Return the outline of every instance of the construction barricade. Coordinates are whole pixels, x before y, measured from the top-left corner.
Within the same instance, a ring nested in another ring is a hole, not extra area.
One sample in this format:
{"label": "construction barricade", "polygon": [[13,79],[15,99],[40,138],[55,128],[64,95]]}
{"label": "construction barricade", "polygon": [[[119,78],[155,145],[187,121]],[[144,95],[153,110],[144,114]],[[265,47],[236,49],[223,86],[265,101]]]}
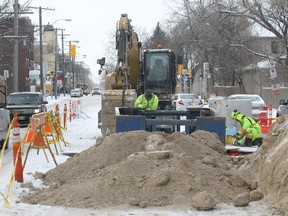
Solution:
{"label": "construction barricade", "polygon": [[72,120],[73,119],[81,117],[82,111],[82,105],[81,100],[73,101],[71,99],[70,104],[70,123]]}
{"label": "construction barricade", "polygon": [[[23,167],[25,167],[28,156],[31,149],[37,149],[37,153],[38,155],[40,149],[42,149],[46,158],[47,162],[49,162],[48,156],[47,155],[45,149],[48,149],[53,160],[56,166],[58,165],[56,161],[56,159],[50,147],[50,142],[48,138],[48,134],[46,132],[44,128],[46,123],[46,114],[48,113],[39,113],[41,114],[36,114],[31,117],[30,120],[27,131],[23,140],[25,140],[23,142],[29,143],[29,147],[28,147],[24,162]],[[56,147],[56,143],[55,145],[55,149]]]}
{"label": "construction barricade", "polygon": [[[55,108],[55,113],[52,111],[48,113],[42,113],[34,114],[30,119],[30,121],[23,139],[21,141],[20,131],[20,127],[18,121],[18,116],[16,113],[10,123],[7,134],[0,153],[0,170],[2,167],[5,147],[9,138],[11,132],[13,132],[13,156],[14,168],[10,180],[7,194],[5,194],[0,190],[0,196],[4,198],[5,205],[9,206],[10,204],[12,193],[12,189],[15,181],[19,182],[23,182],[23,171],[27,162],[28,157],[29,153],[32,149],[36,149],[38,155],[40,150],[43,150],[47,162],[49,162],[48,156],[45,150],[48,150],[56,166],[58,165],[55,156],[50,147],[51,144],[55,146],[56,155],[58,152],[57,143],[61,151],[63,151],[59,142],[63,142],[66,147],[67,142],[65,142],[62,132],[63,132],[64,127],[61,126],[61,120],[59,108],[58,104]],[[22,165],[22,155],[24,155],[24,147],[25,143],[29,145],[26,152],[25,159]],[[66,111],[64,108],[64,118],[67,119],[67,107],[65,103]],[[64,120],[64,125],[66,124]]]}
{"label": "construction barricade", "polygon": [[66,145],[62,132],[63,127],[61,125],[61,121],[59,109],[59,105],[56,105],[55,110],[55,116],[52,110],[48,113],[41,113],[33,115],[30,119],[30,122],[23,140],[24,143],[29,143],[29,145],[24,162],[24,166],[25,166],[29,153],[31,149],[37,149],[38,153],[42,148],[48,163],[49,161],[45,149],[48,149],[51,155],[56,166],[57,164],[55,157],[50,147],[51,144],[54,145],[57,156],[59,154],[57,144],[62,152],[62,148],[60,142],[61,141]]}
{"label": "construction barricade", "polygon": [[273,112],[272,103],[271,105],[270,103],[269,108],[267,106],[266,110],[265,108],[266,112],[261,112],[258,116],[258,122],[261,128],[263,134],[267,134],[269,130],[272,125],[273,121]]}

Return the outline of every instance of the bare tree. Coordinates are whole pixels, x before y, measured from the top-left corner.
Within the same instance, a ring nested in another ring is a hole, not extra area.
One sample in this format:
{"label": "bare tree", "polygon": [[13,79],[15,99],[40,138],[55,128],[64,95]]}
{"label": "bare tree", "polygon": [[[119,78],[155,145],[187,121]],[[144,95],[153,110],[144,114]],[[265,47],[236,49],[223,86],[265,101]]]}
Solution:
{"label": "bare tree", "polygon": [[[243,8],[242,14],[244,15],[265,29],[274,34],[277,38],[282,39],[282,42],[284,42],[286,50],[286,54],[288,53],[287,39],[288,39],[288,0],[266,0],[262,1],[252,0],[241,0]],[[285,64],[288,65],[288,56],[286,55]]]}
{"label": "bare tree", "polygon": [[[238,43],[247,39],[247,36],[251,34],[250,24],[245,17],[232,17],[218,11],[223,10],[238,10],[237,4],[233,1],[207,0],[208,1],[182,0],[182,10],[175,11],[173,18],[174,23],[173,36],[173,41],[175,37],[179,47],[183,47],[184,61],[187,66],[190,63],[193,67],[201,65],[205,61],[209,62],[212,76],[212,80],[220,85],[235,85],[234,81],[238,82],[238,85],[242,86],[243,82],[241,74],[243,67],[248,64],[250,59],[245,49],[238,47],[232,47],[226,42],[233,43]],[[201,64],[194,64],[195,60]]]}

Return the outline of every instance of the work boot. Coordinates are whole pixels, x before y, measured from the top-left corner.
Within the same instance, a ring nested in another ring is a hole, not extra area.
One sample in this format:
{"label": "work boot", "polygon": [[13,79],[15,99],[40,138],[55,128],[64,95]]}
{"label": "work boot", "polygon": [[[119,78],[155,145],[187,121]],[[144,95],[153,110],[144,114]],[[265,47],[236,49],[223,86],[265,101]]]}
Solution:
{"label": "work boot", "polygon": [[257,138],[252,142],[252,146],[261,146],[263,142],[263,137],[259,137],[261,138]]}
{"label": "work boot", "polygon": [[249,147],[253,146],[252,145],[252,139],[250,138],[246,138],[244,144],[244,146]]}

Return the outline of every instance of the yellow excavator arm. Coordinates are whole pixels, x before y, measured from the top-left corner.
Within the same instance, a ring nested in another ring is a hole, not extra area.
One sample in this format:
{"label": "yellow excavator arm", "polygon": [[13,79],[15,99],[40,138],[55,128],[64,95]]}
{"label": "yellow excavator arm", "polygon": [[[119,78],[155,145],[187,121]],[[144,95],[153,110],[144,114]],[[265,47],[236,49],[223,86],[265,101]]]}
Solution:
{"label": "yellow excavator arm", "polygon": [[127,14],[121,14],[120,19],[117,24],[116,37],[117,62],[115,70],[111,76],[111,80],[107,79],[108,85],[105,85],[107,89],[137,89],[137,81],[139,78],[140,51],[141,44],[138,40],[138,36],[131,25],[131,20],[129,19]]}
{"label": "yellow excavator arm", "polygon": [[[116,37],[117,63],[114,71],[106,76],[104,90],[101,95],[101,110],[99,114],[99,124],[101,128],[102,135],[105,136],[114,132],[115,132],[115,107],[133,107],[135,101],[137,97],[136,88],[137,90],[137,82],[139,78],[140,74],[140,50],[141,44],[138,40],[138,36],[131,25],[131,21],[126,14],[121,14],[120,20],[117,22]],[[101,58],[99,61],[102,69],[103,64],[105,64],[105,59]]]}

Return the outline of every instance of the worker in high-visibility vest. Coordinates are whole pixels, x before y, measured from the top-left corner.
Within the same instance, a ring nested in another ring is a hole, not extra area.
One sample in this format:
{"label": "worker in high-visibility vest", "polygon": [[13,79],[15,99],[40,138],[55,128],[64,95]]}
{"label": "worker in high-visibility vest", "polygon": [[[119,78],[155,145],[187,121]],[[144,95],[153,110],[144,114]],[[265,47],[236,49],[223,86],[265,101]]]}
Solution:
{"label": "worker in high-visibility vest", "polygon": [[244,115],[239,112],[240,111],[234,110],[231,115],[232,118],[241,124],[241,127],[239,131],[231,137],[238,139],[236,140],[240,140],[243,139],[242,141],[242,145],[247,146],[258,146],[262,145],[263,140],[261,128],[259,124],[252,118]]}
{"label": "worker in high-visibility vest", "polygon": [[136,100],[133,107],[142,109],[146,111],[151,110],[157,110],[158,106],[158,98],[151,90],[147,89],[144,94],[140,95]]}

